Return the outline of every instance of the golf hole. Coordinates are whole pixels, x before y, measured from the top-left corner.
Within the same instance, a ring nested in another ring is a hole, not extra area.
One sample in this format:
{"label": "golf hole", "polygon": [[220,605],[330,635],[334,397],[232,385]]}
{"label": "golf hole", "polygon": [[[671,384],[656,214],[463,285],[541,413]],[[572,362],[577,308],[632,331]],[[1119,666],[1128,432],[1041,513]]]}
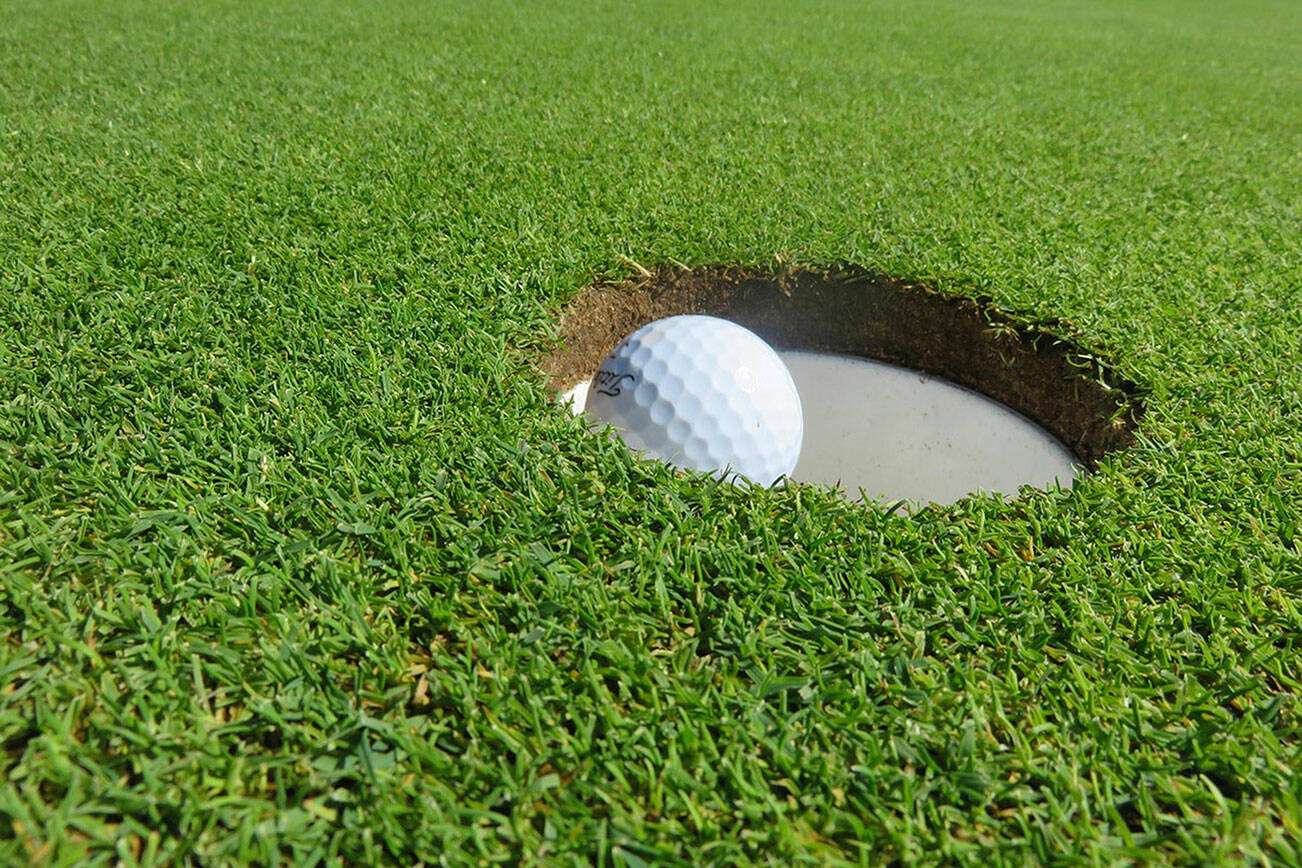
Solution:
{"label": "golf hole", "polygon": [[1045,330],[1021,325],[979,301],[945,296],[915,284],[853,271],[765,274],[736,268],[659,271],[625,284],[592,286],[567,307],[561,318],[561,344],[543,363],[554,389],[581,413],[591,372],[622,337],[644,323],[681,313],[701,313],[736,321],[771,343],[788,366],[800,392],[806,433],[793,480],[836,486],[847,498],[946,504],[979,492],[1015,495],[1024,487],[1068,487],[1107,453],[1130,444],[1143,411],[1139,390],[1084,349]]}

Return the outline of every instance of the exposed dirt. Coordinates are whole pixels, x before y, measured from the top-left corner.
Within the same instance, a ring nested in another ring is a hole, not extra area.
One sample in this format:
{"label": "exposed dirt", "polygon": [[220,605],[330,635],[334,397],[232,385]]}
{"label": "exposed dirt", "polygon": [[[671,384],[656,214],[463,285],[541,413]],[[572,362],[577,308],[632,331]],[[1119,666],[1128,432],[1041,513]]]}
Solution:
{"label": "exposed dirt", "polygon": [[636,327],[659,318],[688,312],[720,316],[745,325],[775,346],[850,354],[905,366],[976,390],[1037,421],[1091,467],[1105,453],[1130,446],[1144,410],[1139,387],[1115,374],[1087,350],[1046,331],[1020,325],[1001,312],[974,300],[942,295],[923,286],[861,272],[843,271],[827,274],[808,271],[774,274],[720,267],[694,270],[663,270],[624,284],[592,286],[565,308],[561,322],[562,344],[540,363],[557,391],[586,379],[615,344]]}

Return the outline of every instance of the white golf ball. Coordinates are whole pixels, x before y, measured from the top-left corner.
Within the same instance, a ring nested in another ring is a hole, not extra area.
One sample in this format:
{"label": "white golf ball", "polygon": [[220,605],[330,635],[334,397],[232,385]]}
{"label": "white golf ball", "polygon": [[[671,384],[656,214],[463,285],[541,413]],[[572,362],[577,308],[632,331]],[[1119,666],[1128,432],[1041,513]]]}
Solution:
{"label": "white golf ball", "polygon": [[803,433],[801,402],[788,368],[770,346],[754,333],[732,322],[708,316],[682,315],[655,321],[636,330],[615,347],[600,366],[589,386],[585,415],[613,426],[630,449],[684,468],[719,474],[734,473],[766,487],[792,472],[800,455]]}

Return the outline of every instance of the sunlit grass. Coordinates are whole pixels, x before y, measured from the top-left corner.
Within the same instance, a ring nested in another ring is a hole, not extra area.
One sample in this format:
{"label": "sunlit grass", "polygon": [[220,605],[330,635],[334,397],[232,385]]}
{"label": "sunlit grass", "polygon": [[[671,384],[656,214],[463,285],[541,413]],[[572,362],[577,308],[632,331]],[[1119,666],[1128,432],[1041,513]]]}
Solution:
{"label": "sunlit grass", "polygon": [[[7,862],[543,861],[588,864],[886,861],[1291,863],[1301,858],[1298,638],[1302,636],[1302,412],[1300,14],[1295,4],[778,4],[241,4],[28,3],[0,13],[0,739],[0,860]],[[976,295],[1071,336],[1152,390],[1142,443],[1069,491],[973,501],[907,516],[852,506],[809,486],[749,494],[633,460],[556,409],[533,362],[554,331],[554,310],[591,280],[669,262],[854,264]]]}

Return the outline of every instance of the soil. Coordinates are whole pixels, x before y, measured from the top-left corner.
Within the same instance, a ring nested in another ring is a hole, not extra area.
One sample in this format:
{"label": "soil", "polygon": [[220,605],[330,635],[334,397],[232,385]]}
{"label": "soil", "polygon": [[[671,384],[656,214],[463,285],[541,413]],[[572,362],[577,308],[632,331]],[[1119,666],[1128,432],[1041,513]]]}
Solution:
{"label": "soil", "polygon": [[976,390],[1037,422],[1067,446],[1089,468],[1106,453],[1130,446],[1144,410],[1141,388],[1116,374],[1091,352],[1041,327],[1029,327],[979,300],[944,295],[919,284],[851,270],[828,273],[805,271],[770,274],[736,268],[661,270],[623,284],[600,284],[588,288],[562,311],[560,345],[540,363],[556,391],[587,379],[612,347],[638,326],[663,317],[690,312],[718,316],[743,324],[775,346],[849,354],[904,366]]}

